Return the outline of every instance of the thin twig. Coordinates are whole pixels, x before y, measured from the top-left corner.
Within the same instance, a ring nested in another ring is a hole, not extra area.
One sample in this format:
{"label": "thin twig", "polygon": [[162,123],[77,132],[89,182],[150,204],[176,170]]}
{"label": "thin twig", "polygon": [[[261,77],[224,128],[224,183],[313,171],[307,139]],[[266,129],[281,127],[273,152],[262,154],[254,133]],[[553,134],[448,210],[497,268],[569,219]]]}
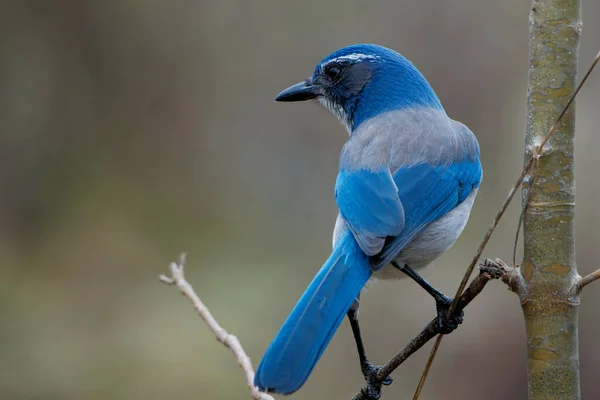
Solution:
{"label": "thin twig", "polygon": [[[490,280],[495,279],[510,279],[510,274],[514,273],[514,269],[508,266],[500,260],[493,261],[486,258],[480,266],[480,274],[472,281],[467,289],[462,295],[458,304],[457,310],[461,310],[467,306],[483,289]],[[376,382],[382,382],[401,364],[430,340],[438,334],[438,323],[437,318],[429,322],[429,324],[389,361],[381,368],[376,377]],[[365,385],[351,400],[367,400],[365,393],[367,386]]]}
{"label": "thin twig", "polygon": [[437,337],[435,342],[432,348],[425,367],[413,396],[413,400],[418,400],[423,388],[427,378],[430,369],[438,349],[439,349],[442,340],[444,336],[443,334],[439,334]]}
{"label": "thin twig", "polygon": [[580,285],[581,289],[582,288],[591,283],[599,279],[600,279],[600,269],[599,269],[582,278]]}
{"label": "thin twig", "polygon": [[[448,313],[449,319],[453,314],[457,305],[458,299],[466,286],[478,259],[480,258],[488,242],[498,223],[522,182],[536,159],[540,158],[543,148],[553,134],[564,116],[600,59],[600,52],[599,52],[580,83],[561,112],[556,121],[551,127],[534,152],[532,156],[524,167],[521,174],[510,192],[479,247],[460,284],[453,301],[449,308]],[[443,335],[441,333],[436,342],[437,346],[433,347],[428,361],[422,375],[414,396],[412,400],[417,400],[421,392],[433,360],[434,359],[442,339]]]}
{"label": "thin twig", "polygon": [[245,352],[238,339],[234,335],[230,334],[224,329],[220,325],[214,318],[209,310],[200,299],[195,292],[190,283],[187,282],[184,276],[184,267],[186,259],[186,255],[182,253],[178,263],[171,263],[169,267],[171,274],[171,278],[161,274],[158,279],[164,283],[170,285],[175,285],[183,295],[189,299],[197,313],[214,333],[218,341],[231,350],[245,374],[248,387],[251,392],[252,398],[256,400],[275,400],[272,396],[258,390],[253,383],[255,373],[250,359]]}

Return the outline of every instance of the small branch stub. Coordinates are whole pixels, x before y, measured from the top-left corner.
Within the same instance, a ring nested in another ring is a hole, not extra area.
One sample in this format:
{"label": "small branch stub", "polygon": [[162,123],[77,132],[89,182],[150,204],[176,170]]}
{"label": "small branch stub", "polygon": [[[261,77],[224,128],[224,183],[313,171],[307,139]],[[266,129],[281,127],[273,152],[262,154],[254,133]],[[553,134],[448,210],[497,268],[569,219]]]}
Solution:
{"label": "small branch stub", "polygon": [[587,285],[599,279],[600,279],[600,269],[598,269],[582,278],[580,285],[581,289]]}

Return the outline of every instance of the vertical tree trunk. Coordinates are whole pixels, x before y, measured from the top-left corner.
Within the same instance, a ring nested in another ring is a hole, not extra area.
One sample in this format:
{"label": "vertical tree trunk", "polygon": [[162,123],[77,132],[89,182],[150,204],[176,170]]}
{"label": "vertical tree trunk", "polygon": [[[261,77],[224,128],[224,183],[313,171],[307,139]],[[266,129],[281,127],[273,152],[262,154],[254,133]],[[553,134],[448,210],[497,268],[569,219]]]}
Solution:
{"label": "vertical tree trunk", "polygon": [[[524,259],[520,270],[526,285],[521,301],[526,323],[528,354],[528,396],[529,400],[566,399],[580,399],[578,340],[578,312],[579,298],[575,287],[579,279],[575,258],[574,216],[575,204],[574,155],[575,110],[572,105],[546,147],[538,163],[533,184],[529,180],[524,188],[524,197],[527,202],[527,193],[532,190],[524,220]],[[530,55],[525,146],[525,156],[528,160],[538,144],[548,131],[575,90],[577,76],[579,41],[582,26],[580,18],[580,0],[533,0],[530,16]]]}

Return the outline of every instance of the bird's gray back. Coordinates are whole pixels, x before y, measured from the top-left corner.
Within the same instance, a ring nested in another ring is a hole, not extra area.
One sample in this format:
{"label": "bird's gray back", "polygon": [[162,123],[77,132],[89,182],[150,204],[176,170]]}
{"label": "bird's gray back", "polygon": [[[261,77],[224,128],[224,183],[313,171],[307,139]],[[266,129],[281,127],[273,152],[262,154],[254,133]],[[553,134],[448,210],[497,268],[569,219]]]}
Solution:
{"label": "bird's gray back", "polygon": [[474,159],[479,156],[479,147],[475,135],[463,124],[449,118],[443,110],[428,108],[404,109],[387,112],[364,122],[354,131],[342,151],[340,159],[340,167],[347,169],[378,169],[384,166],[389,168],[392,173],[401,167],[425,163],[433,165],[447,164],[461,161],[467,158]]}

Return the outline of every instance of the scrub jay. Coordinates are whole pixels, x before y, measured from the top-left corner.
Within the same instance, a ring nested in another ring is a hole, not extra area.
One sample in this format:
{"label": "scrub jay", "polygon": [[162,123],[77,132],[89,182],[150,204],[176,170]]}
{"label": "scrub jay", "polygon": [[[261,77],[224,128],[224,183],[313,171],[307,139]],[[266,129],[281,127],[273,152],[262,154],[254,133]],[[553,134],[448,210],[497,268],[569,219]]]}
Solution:
{"label": "scrub jay", "polygon": [[[256,373],[254,384],[262,390],[283,394],[293,393],[304,384],[344,317],[348,315],[356,342],[362,371],[367,382],[371,383],[379,368],[368,362],[362,341],[358,321],[359,297],[362,289],[370,278],[400,278],[407,274],[432,295],[436,302],[440,332],[449,333],[462,321],[462,313],[447,319],[445,315],[451,300],[427,283],[415,270],[426,266],[452,246],[466,225],[482,176],[478,142],[474,134],[463,124],[448,117],[435,93],[425,78],[406,58],[394,51],[377,45],[359,44],[337,50],[319,63],[310,78],[283,91],[276,97],[275,101],[288,102],[315,99],[339,119],[350,135],[341,152],[335,191],[335,197],[339,212],[334,228],[332,253],[304,293],[266,351]],[[380,397],[379,389],[372,387],[371,397]],[[382,383],[391,384],[391,377]]]}

